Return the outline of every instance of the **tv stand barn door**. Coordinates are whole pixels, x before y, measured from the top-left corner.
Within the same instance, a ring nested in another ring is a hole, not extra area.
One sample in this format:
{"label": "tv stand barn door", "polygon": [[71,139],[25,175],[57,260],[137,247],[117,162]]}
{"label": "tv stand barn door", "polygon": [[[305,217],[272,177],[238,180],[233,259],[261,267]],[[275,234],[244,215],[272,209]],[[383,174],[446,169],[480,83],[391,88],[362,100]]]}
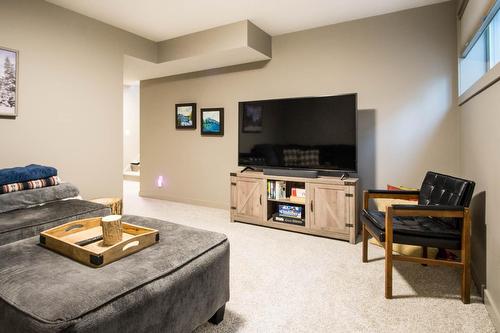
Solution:
{"label": "tv stand barn door", "polygon": [[263,218],[263,205],[265,200],[263,190],[263,179],[253,179],[249,178],[247,179],[240,179],[236,180],[236,214],[245,219],[245,222],[260,222]]}
{"label": "tv stand barn door", "polygon": [[341,186],[317,184],[310,184],[307,189],[307,193],[309,193],[309,224],[311,229],[322,231],[327,231],[344,235],[349,235],[350,228],[348,199],[349,197],[345,186]]}
{"label": "tv stand barn door", "polygon": [[[329,177],[307,178],[265,175],[261,172],[248,172],[242,173],[231,173],[231,196],[230,213],[232,222],[245,222],[280,229],[345,240],[355,243],[358,230],[357,215],[357,185],[358,179],[354,178],[342,179],[338,177]],[[304,224],[278,222],[275,218],[280,204],[302,206],[305,213],[305,220]],[[287,197],[276,199],[267,198],[268,182],[283,181],[287,183]],[[305,188],[306,195],[305,202],[298,203],[289,197],[291,187]]]}

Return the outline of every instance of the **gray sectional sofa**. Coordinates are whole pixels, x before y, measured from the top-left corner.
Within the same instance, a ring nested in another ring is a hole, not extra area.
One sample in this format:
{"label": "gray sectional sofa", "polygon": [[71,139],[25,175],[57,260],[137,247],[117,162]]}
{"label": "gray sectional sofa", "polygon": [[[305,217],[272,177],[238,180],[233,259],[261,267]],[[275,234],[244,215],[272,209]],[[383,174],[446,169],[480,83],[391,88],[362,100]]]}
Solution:
{"label": "gray sectional sofa", "polygon": [[[38,234],[42,231],[73,220],[111,214],[109,208],[99,204],[83,200],[52,200],[40,206],[40,200],[47,200],[46,191],[31,190],[19,194],[0,197],[0,332],[189,332],[207,321],[217,324],[223,320],[225,304],[229,299],[229,243],[225,235],[192,228],[150,218],[135,216],[123,216],[125,222],[157,229],[160,233],[160,240],[157,244],[101,268],[91,268],[40,246]],[[66,192],[63,197],[72,196]]]}
{"label": "gray sectional sofa", "polygon": [[110,209],[103,205],[83,200],[73,199],[79,195],[79,190],[73,185],[69,183],[65,183],[60,185],[51,187],[22,191],[0,195],[0,246],[26,238],[36,236],[42,231],[74,220],[86,218],[104,216],[110,214]]}

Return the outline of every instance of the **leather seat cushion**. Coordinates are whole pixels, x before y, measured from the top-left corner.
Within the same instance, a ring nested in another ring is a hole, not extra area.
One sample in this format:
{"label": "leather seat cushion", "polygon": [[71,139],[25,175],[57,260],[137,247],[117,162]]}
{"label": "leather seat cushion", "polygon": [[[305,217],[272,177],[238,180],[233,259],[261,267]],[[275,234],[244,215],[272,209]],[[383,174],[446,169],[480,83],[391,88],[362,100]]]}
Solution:
{"label": "leather seat cushion", "polygon": [[[461,248],[461,239],[442,238],[426,237],[412,235],[401,233],[393,233],[393,243],[398,244],[412,245],[419,246],[424,246],[436,248],[455,249],[457,250]],[[385,242],[385,231],[379,228],[369,219],[364,216],[366,215],[361,215],[361,220],[365,228],[380,242]]]}
{"label": "leather seat cushion", "polygon": [[[461,233],[456,221],[451,219],[444,219],[429,217],[393,217],[393,226],[394,234],[402,234],[426,237],[453,239],[460,239]],[[374,210],[363,210],[362,215],[371,222],[378,228],[385,231],[385,212]]]}

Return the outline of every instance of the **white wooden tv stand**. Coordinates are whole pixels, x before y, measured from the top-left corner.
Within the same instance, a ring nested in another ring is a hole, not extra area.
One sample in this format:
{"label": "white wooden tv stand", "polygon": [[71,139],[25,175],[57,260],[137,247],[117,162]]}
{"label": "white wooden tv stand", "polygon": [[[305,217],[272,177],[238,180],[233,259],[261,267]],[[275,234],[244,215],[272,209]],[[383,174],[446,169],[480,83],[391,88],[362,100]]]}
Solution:
{"label": "white wooden tv stand", "polygon": [[[358,178],[349,178],[342,180],[338,177],[329,177],[307,178],[275,176],[264,175],[262,172],[246,171],[242,173],[236,172],[230,174],[230,214],[231,222],[242,222],[303,233],[345,240],[354,245],[358,231],[357,196]],[[273,221],[273,213],[277,212],[278,204],[295,204],[288,199],[290,187],[301,187],[306,189],[305,203],[299,204],[305,208],[305,226]],[[285,181],[287,185],[287,198],[281,199],[268,199],[268,181]]]}

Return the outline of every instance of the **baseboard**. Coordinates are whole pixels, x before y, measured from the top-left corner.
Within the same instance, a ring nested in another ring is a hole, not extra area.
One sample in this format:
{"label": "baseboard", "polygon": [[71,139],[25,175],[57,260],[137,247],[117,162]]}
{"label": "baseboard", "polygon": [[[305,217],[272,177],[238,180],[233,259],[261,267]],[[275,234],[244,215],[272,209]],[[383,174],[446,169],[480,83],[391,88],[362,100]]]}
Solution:
{"label": "baseboard", "polygon": [[497,306],[494,302],[487,288],[486,290],[485,288],[484,293],[485,305],[490,317],[497,332],[500,332],[500,314],[499,310]]}
{"label": "baseboard", "polygon": [[129,181],[133,181],[140,182],[140,177],[138,176],[126,174],[124,174],[123,177],[123,179]]}
{"label": "baseboard", "polygon": [[142,197],[156,199],[175,202],[188,204],[208,207],[212,208],[216,208],[229,210],[229,205],[216,202],[214,202],[207,201],[192,199],[175,197],[167,196],[158,196],[145,194],[141,192],[140,191],[139,196]]}
{"label": "baseboard", "polygon": [[471,263],[471,277],[474,285],[476,289],[480,295],[484,304],[484,292],[485,286],[482,282],[477,273],[477,271],[478,271],[472,261]]}

